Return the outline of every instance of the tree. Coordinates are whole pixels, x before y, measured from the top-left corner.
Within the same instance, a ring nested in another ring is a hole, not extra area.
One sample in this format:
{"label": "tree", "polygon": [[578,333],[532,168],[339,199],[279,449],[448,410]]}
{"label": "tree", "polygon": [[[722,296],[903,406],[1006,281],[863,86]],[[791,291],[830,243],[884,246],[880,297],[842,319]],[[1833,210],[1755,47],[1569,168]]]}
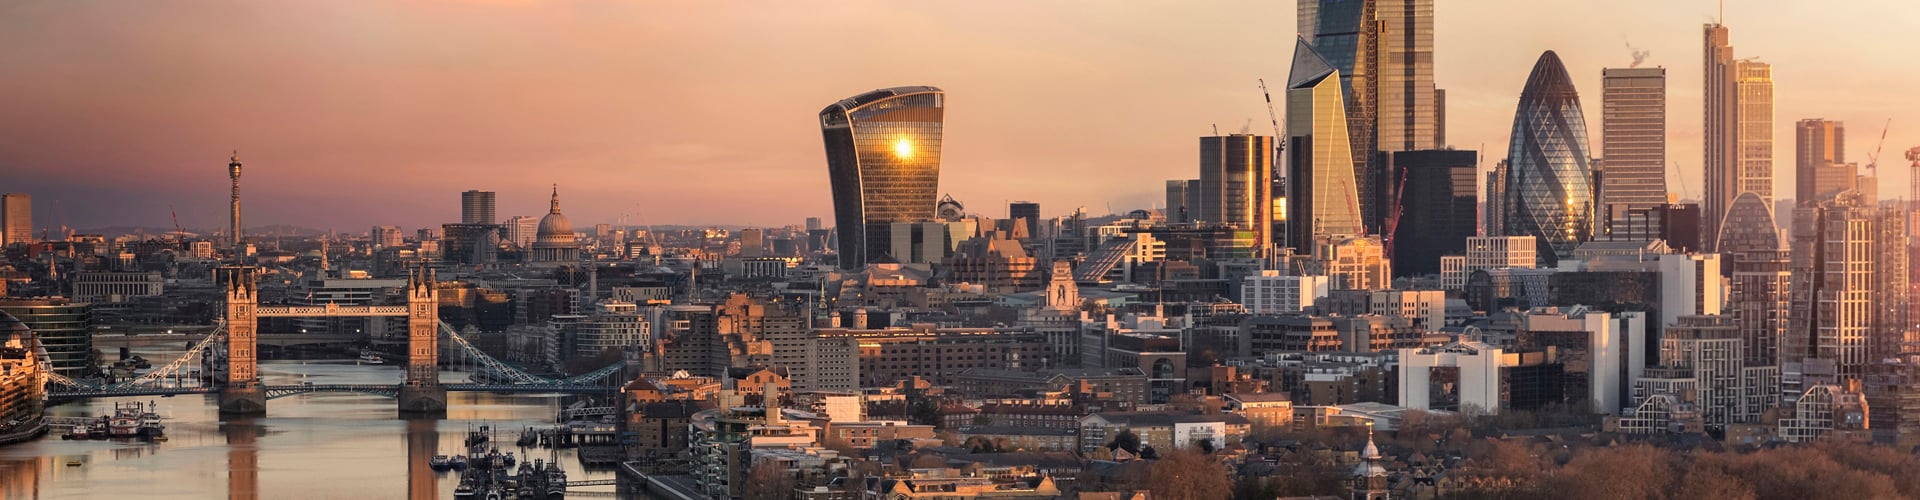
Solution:
{"label": "tree", "polygon": [[1130,429],[1122,429],[1106,447],[1110,450],[1116,449],[1125,450],[1130,453],[1137,455],[1141,452],[1139,437],[1130,431]]}
{"label": "tree", "polygon": [[1159,454],[1156,449],[1151,446],[1142,446],[1139,457],[1143,459],[1156,459],[1160,458]]}
{"label": "tree", "polygon": [[791,498],[797,483],[784,467],[772,460],[762,460],[754,463],[748,472],[748,476],[742,488],[742,497],[747,500],[785,500]]}
{"label": "tree", "polygon": [[1201,439],[1196,442],[1195,448],[1203,454],[1210,455],[1217,451],[1212,439]]}
{"label": "tree", "polygon": [[1210,457],[1190,450],[1175,450],[1166,453],[1149,467],[1150,490],[1152,498],[1159,500],[1213,500],[1233,497],[1234,490],[1227,468]]}
{"label": "tree", "polygon": [[940,410],[940,405],[938,401],[924,396],[912,399],[908,413],[908,418],[911,423],[919,425],[930,425],[940,429],[943,425]]}
{"label": "tree", "polygon": [[981,436],[973,436],[966,439],[962,446],[975,453],[995,453],[1003,451],[999,445],[991,439]]}

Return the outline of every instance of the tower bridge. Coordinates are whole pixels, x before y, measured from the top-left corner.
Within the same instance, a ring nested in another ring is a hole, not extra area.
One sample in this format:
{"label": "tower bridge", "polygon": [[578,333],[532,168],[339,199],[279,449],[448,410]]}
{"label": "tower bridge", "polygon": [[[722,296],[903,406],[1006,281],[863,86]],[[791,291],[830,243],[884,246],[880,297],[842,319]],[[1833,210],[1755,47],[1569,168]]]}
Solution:
{"label": "tower bridge", "polygon": [[[113,384],[96,384],[51,374],[47,396],[52,399],[193,394],[217,394],[220,413],[231,415],[264,415],[267,400],[306,393],[343,392],[396,397],[401,414],[443,413],[446,408],[448,391],[516,393],[602,394],[617,392],[618,380],[608,381],[626,366],[621,362],[572,378],[554,379],[531,374],[488,356],[438,319],[438,297],[433,270],[423,266],[410,271],[403,306],[258,306],[256,274],[251,266],[226,266],[215,270],[226,296],[221,324],[190,347],[181,357],[140,377]],[[408,325],[407,356],[402,383],[395,385],[365,384],[331,384],[265,385],[259,377],[257,320],[263,317],[369,317],[406,317]],[[445,335],[461,355],[477,362],[501,380],[493,384],[444,384],[439,381],[440,336]],[[224,345],[226,356],[211,362],[224,364],[225,376],[206,380],[182,370],[191,360],[211,355],[215,344]]]}

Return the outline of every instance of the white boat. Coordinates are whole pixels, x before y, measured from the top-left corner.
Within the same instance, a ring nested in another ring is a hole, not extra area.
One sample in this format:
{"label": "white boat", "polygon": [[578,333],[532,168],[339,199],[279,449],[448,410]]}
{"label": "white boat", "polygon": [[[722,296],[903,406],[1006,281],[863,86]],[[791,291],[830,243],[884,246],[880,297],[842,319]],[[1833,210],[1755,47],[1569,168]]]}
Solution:
{"label": "white boat", "polygon": [[367,364],[384,364],[384,359],[370,351],[363,351],[360,356],[359,360]]}

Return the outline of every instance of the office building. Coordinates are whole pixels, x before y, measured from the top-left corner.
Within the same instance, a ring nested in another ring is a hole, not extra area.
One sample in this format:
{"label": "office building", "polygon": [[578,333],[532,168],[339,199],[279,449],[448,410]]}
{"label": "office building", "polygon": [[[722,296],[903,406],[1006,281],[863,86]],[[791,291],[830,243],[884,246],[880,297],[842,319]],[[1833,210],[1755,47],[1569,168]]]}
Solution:
{"label": "office building", "polygon": [[1196,198],[1200,209],[1193,216],[1194,221],[1225,226],[1252,233],[1253,248],[1266,248],[1271,222],[1271,180],[1275,151],[1272,137],[1237,134],[1236,135],[1200,137],[1199,187]]}
{"label": "office building", "polygon": [[1385,153],[1434,149],[1444,146],[1443,98],[1433,79],[1434,2],[1430,0],[1298,0],[1297,32],[1338,71],[1350,145],[1349,161],[1354,165],[1356,201],[1366,228],[1378,233],[1387,214],[1390,167]]}
{"label": "office building", "polygon": [[503,226],[506,233],[505,239],[510,242],[516,247],[522,249],[530,249],[537,235],[540,219],[532,216],[515,216],[508,219]]}
{"label": "office building", "polygon": [[1876,308],[1875,301],[1881,298],[1875,286],[1878,232],[1875,227],[1877,211],[1854,193],[1843,193],[1839,198],[1796,209],[1792,238],[1792,270],[1790,330],[1781,347],[1783,364],[1822,360],[1832,363],[1839,382],[1860,380],[1871,357]]}
{"label": "office building", "polygon": [[1400,367],[1398,377],[1399,406],[1416,410],[1481,411],[1491,414],[1512,410],[1530,410],[1561,402],[1565,396],[1563,364],[1546,352],[1511,352],[1495,346],[1475,341],[1462,341],[1440,346],[1399,350]]}
{"label": "office building", "polygon": [[1628,210],[1666,205],[1666,70],[1657,68],[1609,68],[1602,71],[1602,156],[1605,160],[1605,171],[1600,183],[1599,207],[1609,221],[1621,219]]}
{"label": "office building", "polygon": [[23,193],[6,193],[0,195],[0,246],[4,246],[19,243],[30,243],[34,241],[31,195]]}
{"label": "office building", "polygon": [[1176,179],[1165,181],[1166,185],[1165,196],[1165,218],[1167,222],[1175,224],[1191,222],[1197,211],[1197,204],[1193,198],[1197,194],[1199,181],[1195,179],[1185,180]]}
{"label": "office building", "polygon": [[1250,314],[1264,315],[1298,313],[1304,309],[1315,305],[1316,301],[1329,296],[1329,277],[1313,275],[1283,275],[1277,270],[1265,270],[1260,275],[1244,277],[1242,288],[1242,303]]}
{"label": "office building", "polygon": [[936,212],[944,114],[944,92],[936,87],[918,86],[875,90],[834,103],[821,111],[820,118],[834,203],[840,267],[854,270],[878,259],[890,249],[892,223],[932,220]]}
{"label": "office building", "polygon": [[1537,238],[1530,236],[1485,236],[1466,239],[1465,258],[1465,271],[1470,272],[1476,270],[1507,268],[1535,268],[1538,263],[1538,249]]}
{"label": "office building", "polygon": [[37,298],[0,298],[0,311],[9,314],[34,331],[50,362],[54,374],[77,378],[93,373],[95,369],[90,360],[92,351],[91,326],[93,318],[93,306],[89,303],[73,301],[63,297],[41,297]]}
{"label": "office building", "polygon": [[1663,203],[1648,207],[1627,209],[1622,213],[1616,212],[1613,219],[1608,221],[1609,226],[1604,238],[1596,238],[1614,241],[1665,241],[1674,252],[1688,253],[1701,251],[1703,239],[1700,223],[1701,212],[1698,204],[1667,204]]}
{"label": "office building", "polygon": [[751,258],[764,256],[767,249],[765,231],[759,228],[744,228],[739,231],[739,256]]}
{"label": "office building", "polygon": [[149,297],[163,295],[165,280],[162,273],[158,271],[144,272],[124,272],[92,271],[76,273],[73,277],[73,296],[76,300],[93,303],[119,303],[135,297]]}
{"label": "office building", "polygon": [[[1755,192],[1766,205],[1772,205],[1772,131],[1773,109],[1771,67],[1765,63],[1735,59],[1728,28],[1720,23],[1705,24],[1704,126],[1703,141],[1705,178],[1704,229],[1708,234],[1716,236],[1734,200],[1744,192]],[[1718,242],[1710,239],[1705,246],[1708,251],[1720,251]]]}
{"label": "office building", "polygon": [[397,247],[404,245],[404,234],[397,226],[383,225],[381,226],[372,226],[369,232],[369,242],[375,249]]}
{"label": "office building", "polygon": [[1392,154],[1395,182],[1387,188],[1395,193],[1396,203],[1389,204],[1388,220],[1395,220],[1389,252],[1396,276],[1432,275],[1440,272],[1439,260],[1442,255],[1459,255],[1464,252],[1466,240],[1476,235],[1478,211],[1477,194],[1477,151],[1430,150],[1426,151],[1406,151]]}
{"label": "office building", "polygon": [[1377,236],[1330,236],[1315,240],[1310,254],[1296,257],[1299,274],[1326,276],[1332,289],[1356,290],[1378,290],[1392,287],[1391,272],[1391,262],[1385,258],[1383,245]]}
{"label": "office building", "polygon": [[1796,123],[1795,178],[1795,200],[1800,204],[1808,204],[1852,188],[1853,182],[1852,168],[1845,168],[1845,128],[1842,122],[1815,118],[1801,120]]}
{"label": "office building", "polygon": [[1481,205],[1481,225],[1479,236],[1502,236],[1505,229],[1505,220],[1503,213],[1508,173],[1508,162],[1505,158],[1495,162],[1494,168],[1489,172],[1485,181],[1485,188],[1482,192],[1485,199]]}
{"label": "office building", "polygon": [[1287,87],[1286,108],[1289,159],[1287,204],[1288,232],[1286,244],[1298,253],[1310,252],[1312,243],[1322,237],[1364,234],[1351,147],[1349,141],[1344,100],[1340,88],[1339,71],[1302,39],[1297,42]]}
{"label": "office building", "polygon": [[1584,118],[1577,93],[1561,61],[1553,51],[1545,51],[1537,61],[1521,95],[1515,116],[1509,151],[1507,179],[1503,201],[1504,235],[1536,236],[1542,265],[1553,266],[1562,258],[1568,258],[1579,244],[1591,239],[1594,211],[1590,156]]}
{"label": "office building", "polygon": [[[1778,404],[1778,367],[1770,365],[1756,365],[1746,362],[1742,353],[1746,350],[1734,318],[1726,316],[1681,316],[1678,321],[1663,331],[1658,366],[1646,370],[1647,376],[1635,388],[1635,401],[1655,394],[1666,393],[1691,402],[1702,412],[1705,427],[1722,431],[1730,424],[1760,422],[1762,413]],[[1669,388],[1684,388],[1679,392]]]}
{"label": "office building", "polygon": [[1009,204],[1009,218],[1017,221],[1026,227],[1026,235],[1030,238],[1039,237],[1040,205],[1034,202],[1017,201]]}
{"label": "office building", "polygon": [[462,203],[462,224],[496,224],[496,193],[489,191],[469,190],[462,193],[461,197]]}

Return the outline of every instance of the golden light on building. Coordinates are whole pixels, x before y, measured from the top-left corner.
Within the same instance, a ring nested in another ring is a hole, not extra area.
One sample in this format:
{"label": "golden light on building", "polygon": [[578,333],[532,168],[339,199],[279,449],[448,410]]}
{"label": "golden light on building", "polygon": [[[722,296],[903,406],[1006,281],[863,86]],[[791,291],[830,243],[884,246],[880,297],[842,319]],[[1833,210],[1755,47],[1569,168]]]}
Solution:
{"label": "golden light on building", "polygon": [[893,145],[893,149],[895,156],[901,159],[911,159],[914,153],[912,143],[905,137],[899,137]]}

